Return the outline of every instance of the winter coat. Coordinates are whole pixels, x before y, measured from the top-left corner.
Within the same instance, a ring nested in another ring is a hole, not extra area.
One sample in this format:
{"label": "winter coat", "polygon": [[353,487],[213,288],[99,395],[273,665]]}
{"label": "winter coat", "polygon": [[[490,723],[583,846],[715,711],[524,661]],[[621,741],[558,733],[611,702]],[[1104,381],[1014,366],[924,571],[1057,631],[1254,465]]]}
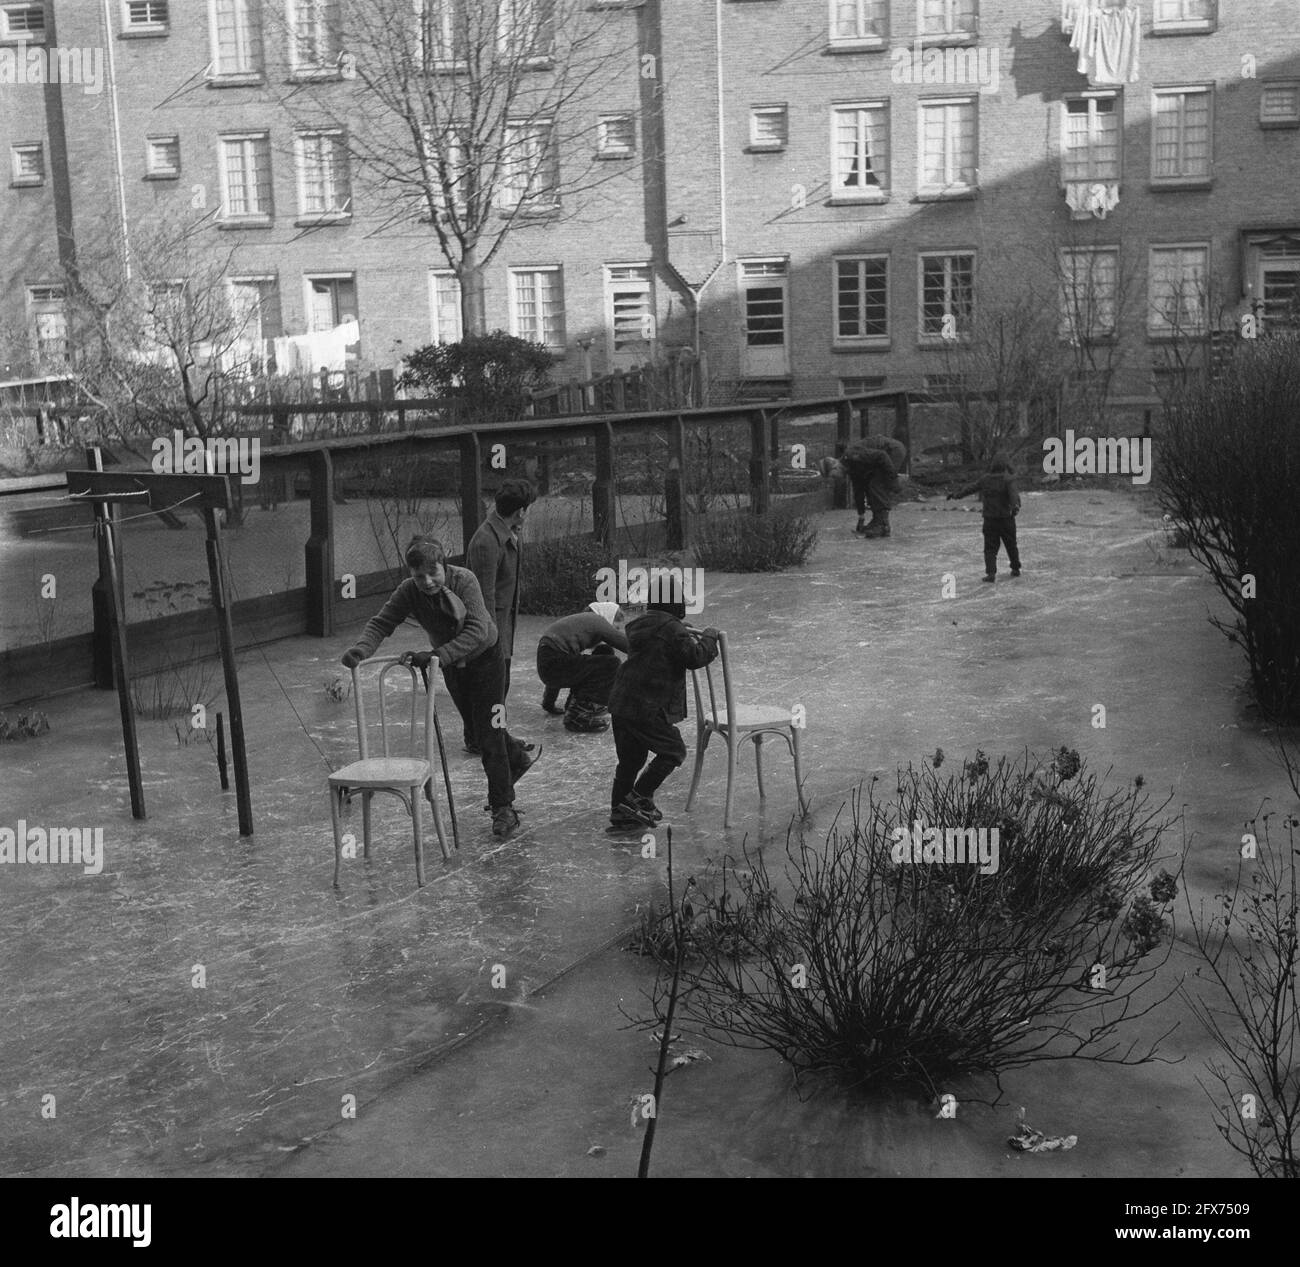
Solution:
{"label": "winter coat", "polygon": [[843,455],[842,462],[850,472],[868,478],[874,473],[881,472],[893,483],[907,461],[907,449],[901,442],[891,437],[871,436],[851,444]]}
{"label": "winter coat", "polygon": [[497,628],[486,609],[475,575],[466,569],[446,564],[446,581],[443,589],[433,596],[421,592],[413,578],[408,578],[399,585],[381,611],[369,621],[355,645],[367,659],[407,618],[414,618],[426,631],[442,665],[453,665],[473,657],[493,646],[497,639]]}
{"label": "winter coat", "polygon": [[961,498],[978,491],[981,497],[983,517],[988,518],[1012,518],[1021,508],[1020,495],[1016,488],[1014,475],[1002,472],[988,472],[963,488],[952,493],[954,498]]}
{"label": "winter coat", "polygon": [[494,511],[490,513],[471,538],[466,553],[465,565],[475,574],[485,602],[492,614],[497,627],[502,658],[512,659],[515,628],[520,596],[520,548],[517,539],[502,517]]}
{"label": "winter coat", "polygon": [[691,633],[680,620],[666,612],[651,611],[626,625],[630,656],[619,667],[610,693],[609,708],[611,715],[631,721],[651,721],[663,713],[669,723],[676,724],[687,717],[685,671],[704,667],[718,657],[718,640],[711,635]]}
{"label": "winter coat", "polygon": [[629,644],[626,636],[602,617],[593,612],[587,611],[563,617],[554,622],[543,631],[538,645],[549,645],[562,652],[572,655],[580,654],[601,644],[606,643],[624,652],[628,651]]}

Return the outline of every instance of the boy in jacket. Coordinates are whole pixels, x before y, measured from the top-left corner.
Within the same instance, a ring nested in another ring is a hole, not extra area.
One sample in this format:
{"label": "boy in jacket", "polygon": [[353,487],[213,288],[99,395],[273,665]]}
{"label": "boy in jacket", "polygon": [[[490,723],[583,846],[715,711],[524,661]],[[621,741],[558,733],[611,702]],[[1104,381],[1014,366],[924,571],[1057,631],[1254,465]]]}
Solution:
{"label": "boy in jacket", "polygon": [[686,718],[686,671],[704,667],[718,656],[719,631],[713,627],[696,634],[684,624],[685,608],[682,602],[649,603],[646,614],[627,624],[628,658],[619,668],[608,700],[618,761],[611,794],[611,830],[625,830],[657,823],[663,816],[653,802],[654,793],[686,757],[686,746],[677,725]]}
{"label": "boy in jacket", "polygon": [[569,697],[564,713],[566,729],[582,733],[602,732],[610,726],[607,703],[619,662],[613,651],[628,652],[628,642],[623,630],[623,614],[616,603],[593,602],[583,612],[560,618],[543,631],[537,649],[537,672],[545,687],[542,707],[552,712],[561,689],[569,687]]}
{"label": "boy in jacket", "polygon": [[1016,488],[1010,462],[1004,457],[994,457],[987,472],[967,486],[948,495],[948,500],[958,499],[978,491],[981,497],[983,520],[985,582],[992,583],[996,581],[996,562],[1000,544],[1005,544],[1012,578],[1021,576],[1021,563],[1018,549],[1015,518],[1021,506],[1020,494]]}
{"label": "boy in jacket", "polygon": [[513,807],[515,783],[538,758],[508,749],[505,728],[493,725],[493,709],[503,704],[502,677],[496,624],[485,606],[477,580],[471,571],[446,564],[442,545],[431,537],[415,536],[407,548],[405,560],[411,573],[397,588],[383,608],[367,624],[360,638],[341,658],[348,669],[373,655],[380,644],[410,617],[416,620],[428,634],[433,651],[410,654],[411,663],[424,669],[436,655],[449,685],[454,676],[469,702],[487,781],[494,836],[504,839],[518,829],[520,817]]}
{"label": "boy in jacket", "polygon": [[[894,438],[876,435],[867,437],[848,446],[840,460],[850,479],[858,521],[854,531],[869,539],[892,536],[889,518],[894,495],[901,489],[900,473],[907,460],[907,448]],[[873,516],[869,524],[865,522],[865,508],[869,503]]]}

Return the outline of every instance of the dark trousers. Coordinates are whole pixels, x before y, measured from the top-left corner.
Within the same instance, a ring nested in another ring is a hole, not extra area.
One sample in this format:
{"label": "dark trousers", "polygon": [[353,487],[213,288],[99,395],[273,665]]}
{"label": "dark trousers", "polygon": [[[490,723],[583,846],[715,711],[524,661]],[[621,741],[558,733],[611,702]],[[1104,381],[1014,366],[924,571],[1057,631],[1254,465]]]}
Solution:
{"label": "dark trousers", "polygon": [[539,677],[545,686],[554,690],[569,688],[573,699],[587,701],[603,706],[607,704],[611,688],[620,661],[613,655],[586,655],[579,653],[567,653],[554,646],[543,644],[537,650],[537,669]]}
{"label": "dark trousers", "polygon": [[[482,764],[487,777],[490,806],[494,809],[512,804],[514,779],[526,765],[522,745],[509,736],[504,726],[504,682],[501,659],[495,646],[461,667],[444,667],[443,674],[448,691],[481,753]],[[494,725],[494,710],[498,707],[500,724]]]}
{"label": "dark trousers", "polygon": [[1005,545],[1008,559],[1012,571],[1019,571],[1021,565],[1017,542],[1015,517],[985,517],[983,521],[984,553],[986,575],[994,575],[996,571],[996,562],[1000,544]]}
{"label": "dark trousers", "polygon": [[[654,793],[671,773],[686,760],[686,746],[678,728],[668,721],[662,710],[653,720],[632,720],[615,715],[611,720],[618,762],[611,795],[611,808],[617,808],[630,791],[652,799]],[[646,757],[654,753],[654,759],[646,766]]]}
{"label": "dark trousers", "polygon": [[849,472],[853,495],[854,507],[859,516],[864,516],[866,506],[870,505],[874,519],[889,511],[892,501],[892,492],[898,480],[878,468],[865,472],[855,471],[850,467]]}

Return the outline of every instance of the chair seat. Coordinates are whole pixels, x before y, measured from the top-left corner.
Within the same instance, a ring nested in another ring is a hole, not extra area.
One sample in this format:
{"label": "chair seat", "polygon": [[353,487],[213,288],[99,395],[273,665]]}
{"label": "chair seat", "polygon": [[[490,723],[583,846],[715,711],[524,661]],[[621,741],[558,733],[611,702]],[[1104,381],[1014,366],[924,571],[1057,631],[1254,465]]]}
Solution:
{"label": "chair seat", "polygon": [[366,788],[389,786],[409,787],[418,786],[429,780],[432,772],[428,761],[414,758],[379,757],[356,761],[332,773],[329,777],[330,785],[336,787]]}
{"label": "chair seat", "polygon": [[[792,727],[792,719],[790,710],[772,706],[756,706],[736,705],[736,730],[741,731],[761,729],[775,729]],[[713,723],[715,729],[730,729],[727,710],[723,708],[718,708]],[[706,713],[705,721],[707,725],[710,719]]]}

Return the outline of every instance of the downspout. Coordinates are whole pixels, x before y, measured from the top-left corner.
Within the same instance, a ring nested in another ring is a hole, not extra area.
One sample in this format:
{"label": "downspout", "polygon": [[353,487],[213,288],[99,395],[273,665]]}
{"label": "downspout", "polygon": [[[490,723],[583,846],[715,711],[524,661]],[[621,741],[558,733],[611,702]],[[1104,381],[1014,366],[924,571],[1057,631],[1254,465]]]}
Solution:
{"label": "downspout", "polygon": [[718,276],[725,264],[727,256],[727,213],[726,188],[725,125],[724,68],[722,26],[723,0],[715,0],[715,70],[717,86],[717,126],[719,230],[720,258],[714,269],[694,293],[694,351],[698,361],[701,350],[701,330],[700,326],[702,297],[709,284]]}
{"label": "downspout", "polygon": [[102,0],[102,15],[105,40],[105,61],[109,91],[109,101],[118,209],[121,226],[121,247],[125,280],[129,282],[132,277],[132,270],[124,176],[124,169],[115,68],[115,45],[111,23],[110,0]]}

